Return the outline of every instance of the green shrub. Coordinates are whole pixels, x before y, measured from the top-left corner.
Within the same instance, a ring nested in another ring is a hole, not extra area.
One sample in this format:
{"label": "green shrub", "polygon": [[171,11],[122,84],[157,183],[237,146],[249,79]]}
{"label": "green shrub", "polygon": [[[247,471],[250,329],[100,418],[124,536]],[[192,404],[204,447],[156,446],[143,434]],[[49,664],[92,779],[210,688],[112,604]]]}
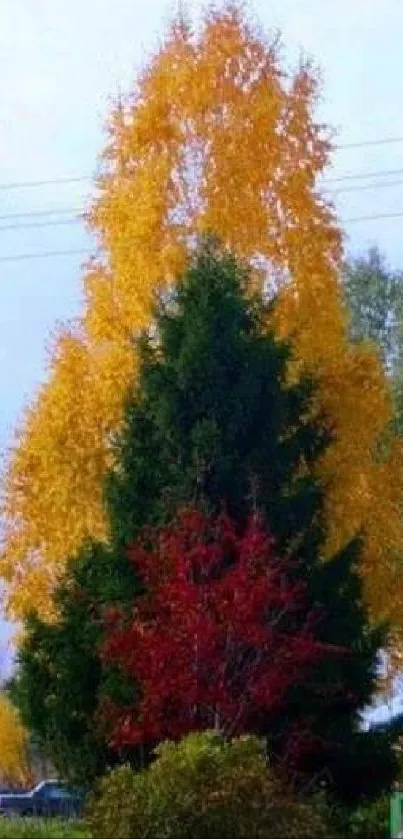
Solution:
{"label": "green shrub", "polygon": [[94,839],[111,835],[118,839],[137,838],[157,836],[166,839],[201,839],[206,836],[227,838],[248,836],[254,839],[270,839],[274,837],[330,837],[327,806],[316,800],[304,802],[291,796],[274,776],[265,759],[259,739],[247,736],[228,742],[212,731],[201,734],[191,734],[178,743],[166,742],[156,749],[157,758],[149,769],[135,774],[127,765],[113,771],[100,782],[97,796],[90,807],[89,822]]}
{"label": "green shrub", "polygon": [[389,825],[389,795],[384,794],[373,802],[362,805],[353,812],[348,821],[348,835],[357,839],[388,839],[390,834]]}

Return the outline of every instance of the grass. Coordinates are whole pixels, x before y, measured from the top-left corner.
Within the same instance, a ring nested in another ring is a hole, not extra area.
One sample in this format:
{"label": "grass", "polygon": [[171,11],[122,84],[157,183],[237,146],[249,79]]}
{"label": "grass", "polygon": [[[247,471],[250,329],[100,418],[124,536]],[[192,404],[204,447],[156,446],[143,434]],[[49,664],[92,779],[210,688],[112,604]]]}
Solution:
{"label": "grass", "polygon": [[82,823],[66,820],[31,818],[19,818],[0,818],[0,839],[91,839],[87,829]]}

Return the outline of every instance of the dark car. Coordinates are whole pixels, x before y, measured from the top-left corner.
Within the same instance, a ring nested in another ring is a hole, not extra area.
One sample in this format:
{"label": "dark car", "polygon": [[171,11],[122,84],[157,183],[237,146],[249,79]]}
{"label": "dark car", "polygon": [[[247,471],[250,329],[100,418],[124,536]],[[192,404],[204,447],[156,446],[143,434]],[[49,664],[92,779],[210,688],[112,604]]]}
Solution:
{"label": "dark car", "polygon": [[31,816],[35,815],[45,817],[63,816],[72,818],[79,816],[82,808],[82,798],[80,794],[71,790],[64,784],[56,780],[44,780],[28,792],[0,794],[0,816],[14,815],[25,816]]}

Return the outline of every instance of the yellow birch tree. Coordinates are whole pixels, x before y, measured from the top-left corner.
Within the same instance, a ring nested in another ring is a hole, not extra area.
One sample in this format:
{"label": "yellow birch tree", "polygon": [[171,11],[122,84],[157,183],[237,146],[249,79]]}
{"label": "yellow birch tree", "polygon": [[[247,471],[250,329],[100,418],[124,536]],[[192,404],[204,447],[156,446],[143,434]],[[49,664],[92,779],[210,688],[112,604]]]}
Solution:
{"label": "yellow birch tree", "polygon": [[28,737],[27,733],[21,722],[17,711],[3,694],[0,694],[0,776],[2,783],[23,785],[30,780]]}
{"label": "yellow birch tree", "polygon": [[292,376],[301,369],[311,369],[319,383],[318,401],[334,434],[334,442],[321,463],[320,473],[327,486],[328,550],[332,552],[360,530],[366,535],[362,569],[367,600],[375,617],[389,617],[397,631],[402,625],[403,608],[401,495],[403,462],[400,441],[390,438],[391,400],[385,376],[372,347],[349,344],[339,282],[343,239],[331,205],[325,201],[318,182],[330,160],[331,144],[326,129],[314,120],[319,81],[311,64],[301,62],[293,74],[283,72],[278,43],[255,31],[241,11],[232,5],[207,13],[198,33],[181,19],[171,26],[160,48],[141,73],[130,97],[112,110],[95,198],[87,219],[98,240],[99,251],[84,273],[84,304],[79,326],[62,330],[53,342],[48,378],[24,416],[5,468],[3,502],[4,539],[0,570],[8,585],[8,607],[12,616],[21,618],[32,605],[51,615],[50,591],[67,560],[87,535],[103,538],[107,533],[101,488],[102,478],[110,464],[109,439],[121,419],[124,393],[137,372],[132,337],[149,323],[154,292],[175,282],[198,235],[209,230],[254,267],[252,278],[277,291],[276,324],[279,336],[293,335],[295,349]]}

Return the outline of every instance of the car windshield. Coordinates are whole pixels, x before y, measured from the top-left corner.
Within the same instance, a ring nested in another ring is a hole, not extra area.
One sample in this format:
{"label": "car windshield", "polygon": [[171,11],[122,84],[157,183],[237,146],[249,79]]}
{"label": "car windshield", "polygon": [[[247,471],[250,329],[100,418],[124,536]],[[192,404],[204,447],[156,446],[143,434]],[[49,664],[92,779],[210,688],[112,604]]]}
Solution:
{"label": "car windshield", "polygon": [[46,792],[46,796],[49,798],[67,798],[71,797],[69,792],[66,788],[60,787],[50,787]]}
{"label": "car windshield", "polygon": [[69,796],[70,794],[67,788],[61,784],[57,782],[51,782],[43,781],[33,790],[33,794],[36,796],[48,798],[64,798]]}

